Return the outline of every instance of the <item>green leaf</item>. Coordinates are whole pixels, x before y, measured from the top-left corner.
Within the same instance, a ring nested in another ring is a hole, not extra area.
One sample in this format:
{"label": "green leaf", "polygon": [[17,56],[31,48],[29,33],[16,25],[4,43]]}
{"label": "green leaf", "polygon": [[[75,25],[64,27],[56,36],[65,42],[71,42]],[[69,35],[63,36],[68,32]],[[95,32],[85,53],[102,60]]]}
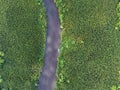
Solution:
{"label": "green leaf", "polygon": [[117,89],[116,86],[113,85],[111,88],[111,90],[116,90]]}
{"label": "green leaf", "polygon": [[0,83],[2,83],[3,79],[0,78]]}
{"label": "green leaf", "polygon": [[4,63],[4,59],[0,58],[0,64]]}
{"label": "green leaf", "polygon": [[0,52],[0,56],[4,56],[4,54],[1,50]]}

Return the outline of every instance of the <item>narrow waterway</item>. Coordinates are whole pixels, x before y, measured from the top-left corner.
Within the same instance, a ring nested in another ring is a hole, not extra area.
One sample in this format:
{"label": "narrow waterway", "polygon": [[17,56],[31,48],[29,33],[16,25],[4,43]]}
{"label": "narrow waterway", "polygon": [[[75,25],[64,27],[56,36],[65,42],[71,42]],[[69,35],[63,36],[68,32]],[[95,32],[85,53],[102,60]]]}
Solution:
{"label": "narrow waterway", "polygon": [[44,6],[46,7],[47,21],[47,33],[46,46],[45,53],[44,64],[40,79],[39,78],[39,83],[38,90],[56,90],[56,79],[57,81],[56,73],[57,63],[57,59],[59,54],[58,50],[60,46],[61,41],[60,40],[61,29],[60,26],[60,22],[58,10],[55,3],[54,4],[54,0],[44,0]]}

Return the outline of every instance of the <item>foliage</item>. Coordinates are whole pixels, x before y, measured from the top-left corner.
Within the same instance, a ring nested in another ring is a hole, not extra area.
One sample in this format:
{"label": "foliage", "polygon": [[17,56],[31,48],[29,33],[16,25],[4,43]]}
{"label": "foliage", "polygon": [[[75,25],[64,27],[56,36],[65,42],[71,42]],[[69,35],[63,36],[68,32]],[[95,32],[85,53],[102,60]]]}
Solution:
{"label": "foliage", "polygon": [[[4,52],[0,51],[0,68],[3,63],[4,63],[4,59],[2,59],[4,55]],[[0,75],[0,85],[3,81],[1,74]]]}
{"label": "foliage", "polygon": [[116,12],[117,10],[118,21],[117,19],[118,23],[117,21],[115,29],[118,30],[120,29],[120,3],[117,4]]}
{"label": "foliage", "polygon": [[0,51],[0,57],[3,57],[4,56],[4,52]]}
{"label": "foliage", "polygon": [[110,87],[114,88],[119,84],[118,77],[119,77],[118,72],[120,68],[120,46],[120,32],[114,30],[117,19],[116,9],[117,1],[113,0],[83,0],[70,0],[72,1],[66,0],[62,0],[58,1],[56,0],[57,6],[58,6],[61,18],[61,22],[63,26],[62,37],[61,53],[60,54],[58,68],[57,73],[58,77],[57,88],[59,90],[109,90],[112,88]]}
{"label": "foliage", "polygon": [[0,74],[2,78],[3,79],[0,79],[2,82],[0,85],[0,89],[8,90],[35,90],[37,87],[38,81],[42,67],[43,63],[45,43],[46,21],[45,10],[43,5],[41,1],[40,2],[36,0],[4,0],[0,1],[0,47],[0,51],[4,51],[5,55],[1,52],[0,52],[0,56],[2,56],[0,59],[0,61],[2,64],[0,68]]}

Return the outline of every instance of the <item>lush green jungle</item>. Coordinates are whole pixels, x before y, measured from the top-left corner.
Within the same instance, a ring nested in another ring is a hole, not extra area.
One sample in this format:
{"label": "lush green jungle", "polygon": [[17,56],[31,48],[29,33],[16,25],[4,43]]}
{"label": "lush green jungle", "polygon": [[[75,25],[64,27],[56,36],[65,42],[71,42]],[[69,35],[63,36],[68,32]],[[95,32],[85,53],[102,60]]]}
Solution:
{"label": "lush green jungle", "polygon": [[[120,90],[120,5],[118,0],[55,0],[60,14],[60,18],[62,27],[62,33],[61,37],[62,43],[60,49],[60,55],[58,59],[57,78],[58,76],[57,85],[57,90]],[[37,84],[43,64],[45,46],[46,32],[46,15],[45,8],[43,4],[42,0],[0,0],[0,90],[37,90]]]}

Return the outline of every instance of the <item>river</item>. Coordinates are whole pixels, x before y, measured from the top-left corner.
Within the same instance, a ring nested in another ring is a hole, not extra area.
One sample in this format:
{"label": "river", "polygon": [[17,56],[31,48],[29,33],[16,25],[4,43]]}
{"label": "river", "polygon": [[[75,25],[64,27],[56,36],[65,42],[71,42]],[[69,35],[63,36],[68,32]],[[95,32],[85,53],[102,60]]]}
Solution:
{"label": "river", "polygon": [[47,33],[46,46],[44,60],[44,64],[41,75],[39,80],[38,89],[39,90],[56,90],[56,82],[57,78],[56,73],[57,64],[57,60],[59,53],[59,49],[61,42],[60,38],[61,32],[62,31],[60,27],[60,24],[59,13],[55,3],[54,0],[44,0],[44,5],[46,9],[47,19]]}

